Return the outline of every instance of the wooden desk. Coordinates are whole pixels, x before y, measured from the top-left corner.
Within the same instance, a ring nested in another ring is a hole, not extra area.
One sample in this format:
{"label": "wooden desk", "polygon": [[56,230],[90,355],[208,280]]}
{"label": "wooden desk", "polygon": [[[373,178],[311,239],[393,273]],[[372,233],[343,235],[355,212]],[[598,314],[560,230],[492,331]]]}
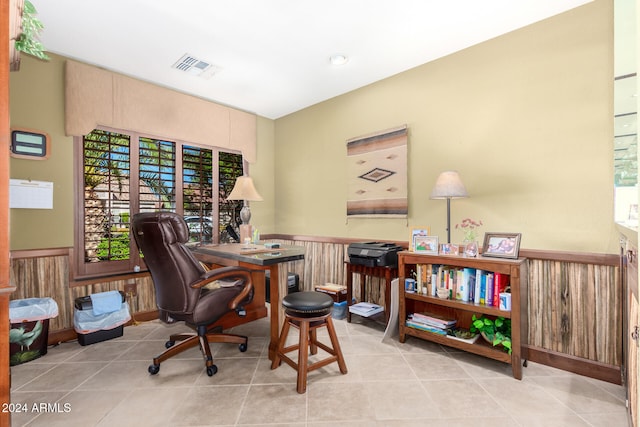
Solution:
{"label": "wooden desk", "polygon": [[[384,304],[385,320],[388,324],[390,311],[389,311],[391,283],[392,279],[398,277],[398,271],[397,267],[371,267],[345,262],[347,271],[347,277],[346,281],[347,289],[347,304],[348,306],[352,305],[353,295],[353,274],[360,274],[361,295],[366,295],[366,276],[385,278],[385,295]],[[351,314],[347,306],[347,321],[351,323]]]}
{"label": "wooden desk", "polygon": [[252,280],[254,284],[254,297],[251,305],[246,307],[249,320],[266,317],[265,286],[264,271],[270,271],[270,291],[271,305],[269,359],[273,360],[278,343],[280,322],[279,317],[279,312],[281,301],[279,290],[279,270],[278,266],[280,263],[304,259],[304,247],[283,245],[277,249],[267,249],[260,245],[252,245],[249,249],[243,244],[223,244],[203,245],[191,248],[196,259],[213,267],[228,266],[239,266],[254,270],[257,274],[252,274]]}

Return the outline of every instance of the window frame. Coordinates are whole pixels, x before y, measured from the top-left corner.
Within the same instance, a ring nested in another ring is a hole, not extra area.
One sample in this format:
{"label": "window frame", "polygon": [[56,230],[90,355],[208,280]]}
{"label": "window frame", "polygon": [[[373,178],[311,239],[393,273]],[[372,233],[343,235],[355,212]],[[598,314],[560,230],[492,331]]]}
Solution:
{"label": "window frame", "polygon": [[[134,239],[130,238],[130,257],[126,260],[118,260],[98,262],[86,262],[85,255],[84,217],[85,213],[84,172],[84,136],[73,136],[74,192],[74,243],[72,254],[70,273],[72,281],[79,281],[111,276],[131,274],[147,270],[146,266],[135,245]],[[140,211],[139,192],[139,158],[140,138],[148,138],[175,143],[176,150],[175,161],[176,174],[175,181],[175,212],[182,215],[184,211],[183,160],[182,150],[185,145],[212,151],[212,197],[218,198],[220,152],[242,155],[242,163],[243,171],[247,170],[248,164],[241,151],[193,143],[146,133],[100,126],[96,126],[94,130],[124,134],[130,137],[130,168],[129,185],[130,189],[135,188],[135,196],[130,196],[129,204],[131,217]],[[211,218],[213,230],[212,243],[219,243],[219,202],[212,203]]]}

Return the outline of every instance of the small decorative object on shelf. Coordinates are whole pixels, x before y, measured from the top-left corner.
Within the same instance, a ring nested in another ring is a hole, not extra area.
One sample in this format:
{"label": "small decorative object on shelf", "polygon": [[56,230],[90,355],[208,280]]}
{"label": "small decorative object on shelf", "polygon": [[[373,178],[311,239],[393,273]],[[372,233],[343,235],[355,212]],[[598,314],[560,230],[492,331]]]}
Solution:
{"label": "small decorative object on shelf", "polygon": [[441,253],[445,255],[459,255],[459,251],[460,249],[458,245],[449,243],[444,243],[440,245],[440,253]]}
{"label": "small decorative object on shelf", "polygon": [[478,333],[474,333],[466,329],[462,328],[453,328],[449,330],[448,329],[447,338],[453,339],[471,344],[475,343],[480,335]]}
{"label": "small decorative object on shelf", "polygon": [[450,290],[446,288],[439,287],[437,290],[437,296],[442,299],[449,299],[450,294]]}
{"label": "small decorative object on shelf", "polygon": [[410,293],[416,292],[416,280],[412,278],[408,278],[406,279],[405,280],[405,291],[408,292],[412,292]]}
{"label": "small decorative object on shelf", "polygon": [[483,248],[483,256],[516,259],[518,258],[521,235],[520,233],[485,233]]}
{"label": "small decorative object on shelf", "polygon": [[434,254],[438,254],[438,236],[419,236],[414,236],[413,245],[414,251],[418,253]]}
{"label": "small decorative object on shelf", "polygon": [[466,241],[465,239],[464,251],[464,255],[470,257],[476,257],[478,254],[478,245],[477,241],[473,240],[474,241]]}
{"label": "small decorative object on shelf", "polygon": [[[418,228],[412,228],[411,236],[409,242],[409,248],[410,252],[415,250],[414,241],[417,237],[421,237],[430,236],[430,227],[420,227]],[[437,241],[436,244],[437,246]]]}
{"label": "small decorative object on shelf", "polygon": [[460,224],[456,224],[456,229],[461,229],[464,233],[464,255],[470,257],[476,257],[478,254],[477,231],[478,228],[483,225],[482,220],[476,221],[469,218],[464,218]]}

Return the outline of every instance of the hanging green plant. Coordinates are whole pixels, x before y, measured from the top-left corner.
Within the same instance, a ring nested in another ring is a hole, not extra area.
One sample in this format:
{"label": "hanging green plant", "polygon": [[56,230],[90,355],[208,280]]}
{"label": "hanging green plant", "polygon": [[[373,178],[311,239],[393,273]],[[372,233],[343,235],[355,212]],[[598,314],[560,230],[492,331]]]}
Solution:
{"label": "hanging green plant", "polygon": [[22,32],[15,41],[15,49],[43,60],[50,60],[49,56],[45,53],[45,49],[41,42],[38,39],[39,33],[44,27],[41,21],[36,17],[37,12],[32,3],[28,0],[24,0],[24,5],[22,17]]}

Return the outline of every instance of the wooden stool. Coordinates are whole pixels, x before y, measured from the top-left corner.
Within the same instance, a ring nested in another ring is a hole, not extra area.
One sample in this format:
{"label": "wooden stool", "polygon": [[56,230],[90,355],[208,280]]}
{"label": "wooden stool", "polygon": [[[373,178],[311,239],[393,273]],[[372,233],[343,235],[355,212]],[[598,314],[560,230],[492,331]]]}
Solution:
{"label": "wooden stool", "polygon": [[[307,373],[311,371],[337,361],[341,374],[347,374],[347,368],[339,344],[331,316],[333,301],[329,295],[318,292],[295,292],[284,297],[282,302],[285,309],[285,319],[280,336],[276,353],[270,369],[276,369],[284,361],[297,371],[297,392],[302,394],[306,392]],[[331,342],[332,348],[317,340],[316,329],[326,325]],[[286,347],[284,347],[291,325],[299,329],[299,343]],[[309,352],[316,355],[318,347],[332,355],[310,365],[308,363]],[[298,349],[298,359],[297,364],[285,354]]]}

